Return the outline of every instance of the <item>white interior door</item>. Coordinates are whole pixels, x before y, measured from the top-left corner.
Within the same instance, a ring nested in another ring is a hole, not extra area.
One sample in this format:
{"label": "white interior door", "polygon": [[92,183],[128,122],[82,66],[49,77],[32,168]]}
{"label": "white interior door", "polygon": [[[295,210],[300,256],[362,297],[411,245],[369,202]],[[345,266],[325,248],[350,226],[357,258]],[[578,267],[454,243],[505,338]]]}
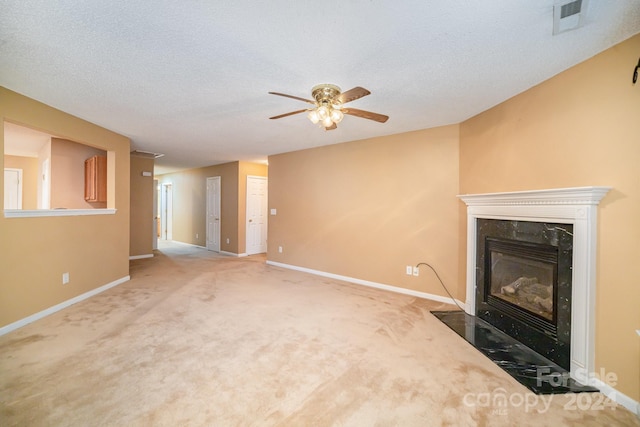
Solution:
{"label": "white interior door", "polygon": [[267,177],[261,177],[249,176],[247,179],[247,191],[246,214],[247,219],[246,228],[246,252],[248,255],[267,252]]}
{"label": "white interior door", "polygon": [[220,213],[221,199],[221,176],[215,177],[208,177],[206,187],[207,191],[206,208],[206,216],[207,220],[206,225],[206,246],[208,250],[220,252],[220,235],[221,225],[220,221],[221,217]]}
{"label": "white interior door", "polygon": [[4,209],[22,209],[22,169],[6,168],[4,170]]}
{"label": "white interior door", "polygon": [[172,183],[162,183],[161,200],[161,238],[165,240],[172,240]]}

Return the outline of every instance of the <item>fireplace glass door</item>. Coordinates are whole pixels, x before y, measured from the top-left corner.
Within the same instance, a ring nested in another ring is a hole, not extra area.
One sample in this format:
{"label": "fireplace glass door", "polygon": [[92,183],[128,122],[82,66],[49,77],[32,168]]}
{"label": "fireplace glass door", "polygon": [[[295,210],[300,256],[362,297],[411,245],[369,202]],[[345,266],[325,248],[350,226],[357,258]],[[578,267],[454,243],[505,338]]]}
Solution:
{"label": "fireplace glass door", "polygon": [[556,319],[557,248],[549,245],[501,239],[487,238],[486,259],[489,264],[485,270],[487,277],[486,295],[487,303],[506,312],[535,327],[540,327],[545,332],[554,334]]}
{"label": "fireplace glass door", "polygon": [[553,296],[554,270],[553,265],[539,261],[506,254],[496,251],[491,251],[491,295],[501,299],[531,313],[538,315],[553,322],[554,303]]}

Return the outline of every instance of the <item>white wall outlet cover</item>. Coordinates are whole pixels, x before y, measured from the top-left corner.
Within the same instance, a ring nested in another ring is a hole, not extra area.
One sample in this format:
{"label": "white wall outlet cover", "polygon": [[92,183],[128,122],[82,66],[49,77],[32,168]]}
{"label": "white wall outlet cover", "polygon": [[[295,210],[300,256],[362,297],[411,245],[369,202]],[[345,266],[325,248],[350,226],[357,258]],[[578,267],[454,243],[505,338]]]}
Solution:
{"label": "white wall outlet cover", "polygon": [[277,213],[277,209],[273,208],[271,208],[270,211],[270,215],[276,215]]}
{"label": "white wall outlet cover", "polygon": [[406,274],[408,275],[412,275],[412,267],[410,266],[406,266]]}
{"label": "white wall outlet cover", "polygon": [[413,267],[413,276],[419,276],[419,267]]}

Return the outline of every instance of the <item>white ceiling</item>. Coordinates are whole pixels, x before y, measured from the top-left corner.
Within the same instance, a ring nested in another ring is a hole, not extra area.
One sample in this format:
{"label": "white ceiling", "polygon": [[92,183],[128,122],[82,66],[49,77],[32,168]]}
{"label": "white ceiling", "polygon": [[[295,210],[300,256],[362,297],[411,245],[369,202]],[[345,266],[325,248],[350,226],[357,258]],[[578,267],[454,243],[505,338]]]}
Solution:
{"label": "white ceiling", "polygon": [[[0,0],[0,85],[132,138],[132,149],[166,153],[157,162],[159,172],[216,164],[235,160],[264,161],[271,154],[455,123],[459,123],[640,32],[640,0],[590,0],[584,27],[552,36],[554,0],[495,0],[473,1],[451,0],[326,0],[321,2],[272,0],[268,2],[196,0],[173,1],[131,0],[90,1],[54,0]],[[345,90],[361,85],[373,93],[348,105],[391,116],[385,124],[347,115],[336,130],[326,132],[310,123],[303,113],[273,121],[269,117],[307,107],[300,101],[266,94],[272,90],[310,99],[311,86],[321,83],[333,83]]]}

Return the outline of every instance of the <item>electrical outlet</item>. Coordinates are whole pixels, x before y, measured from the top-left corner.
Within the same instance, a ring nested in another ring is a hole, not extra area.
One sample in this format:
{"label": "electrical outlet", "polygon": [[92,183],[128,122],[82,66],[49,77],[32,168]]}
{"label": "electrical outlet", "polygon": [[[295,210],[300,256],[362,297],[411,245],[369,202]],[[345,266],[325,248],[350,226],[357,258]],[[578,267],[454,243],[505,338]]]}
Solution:
{"label": "electrical outlet", "polygon": [[195,235],[196,240],[197,239],[199,238],[199,234],[197,232]]}
{"label": "electrical outlet", "polygon": [[283,248],[282,246],[278,246],[278,251],[279,253],[283,253]]}
{"label": "electrical outlet", "polygon": [[413,276],[419,276],[419,267],[415,266],[417,267],[413,267]]}
{"label": "electrical outlet", "polygon": [[62,284],[68,284],[70,279],[69,278],[69,274],[70,273],[66,272],[62,274]]}
{"label": "electrical outlet", "polygon": [[640,329],[639,329],[635,331],[637,332],[636,333],[640,336]]}
{"label": "electrical outlet", "polygon": [[226,244],[229,244],[230,243],[230,239],[228,237],[226,240]]}
{"label": "electrical outlet", "polygon": [[406,274],[408,275],[412,275],[412,266],[408,265],[406,267]]}

